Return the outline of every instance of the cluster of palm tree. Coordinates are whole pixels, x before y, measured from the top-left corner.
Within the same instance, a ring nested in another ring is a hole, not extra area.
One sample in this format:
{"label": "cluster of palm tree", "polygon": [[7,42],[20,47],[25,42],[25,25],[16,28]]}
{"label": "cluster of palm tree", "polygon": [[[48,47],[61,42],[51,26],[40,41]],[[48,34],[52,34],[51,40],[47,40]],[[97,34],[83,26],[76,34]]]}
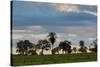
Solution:
{"label": "cluster of palm tree", "polygon": [[[69,54],[72,52],[72,50],[75,51],[73,52],[77,52],[77,49],[75,46],[73,49],[72,48],[71,50],[71,44],[72,46],[71,41],[65,40],[66,41],[61,41],[58,46],[58,47],[53,48],[54,43],[56,42],[57,36],[55,32],[50,32],[48,36],[47,35],[48,40],[46,39],[42,40],[38,40],[37,44],[34,44],[32,43],[28,40],[21,40],[18,42],[17,43],[17,48],[16,46],[17,50],[15,51],[19,53],[19,55],[32,55],[36,54],[36,51],[41,49],[41,54],[43,54],[43,50],[47,50],[45,51],[51,50],[52,54],[55,54],[60,52],[58,51],[62,50],[63,54],[65,51],[65,55],[66,53]],[[86,53],[87,52],[87,48],[84,44],[84,41],[81,40],[79,43],[80,48],[78,50],[79,51],[83,53]],[[94,48],[90,48],[88,49],[92,52],[97,52],[97,40],[95,40],[94,42],[93,40]]]}

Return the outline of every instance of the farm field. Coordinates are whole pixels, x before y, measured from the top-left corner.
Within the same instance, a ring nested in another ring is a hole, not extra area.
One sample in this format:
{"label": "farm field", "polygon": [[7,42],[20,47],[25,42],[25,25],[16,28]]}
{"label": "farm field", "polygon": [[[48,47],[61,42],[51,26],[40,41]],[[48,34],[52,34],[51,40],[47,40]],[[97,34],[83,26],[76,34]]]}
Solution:
{"label": "farm field", "polygon": [[30,65],[34,65],[47,64],[51,64],[64,63],[69,63],[80,62],[84,62],[97,61],[97,54],[95,53],[81,53],[77,54],[67,54],[53,55],[36,55],[24,56],[12,55],[11,60],[12,60],[11,63],[12,66],[17,66]]}

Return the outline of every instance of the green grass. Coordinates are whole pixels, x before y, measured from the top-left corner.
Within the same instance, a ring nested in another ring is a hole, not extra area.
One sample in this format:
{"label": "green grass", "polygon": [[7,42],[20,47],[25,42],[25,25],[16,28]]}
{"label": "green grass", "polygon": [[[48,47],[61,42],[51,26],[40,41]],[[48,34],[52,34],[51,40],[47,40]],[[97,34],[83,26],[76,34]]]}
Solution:
{"label": "green grass", "polygon": [[40,56],[36,55],[28,56],[24,56],[12,55],[12,63],[11,61],[12,65],[11,63],[12,66],[17,66],[30,65],[34,65],[47,64],[53,64],[62,63],[66,63],[79,62],[83,62],[96,61],[97,59],[97,54],[93,53],[86,53],[84,54],[71,54],[57,55],[38,55]]}

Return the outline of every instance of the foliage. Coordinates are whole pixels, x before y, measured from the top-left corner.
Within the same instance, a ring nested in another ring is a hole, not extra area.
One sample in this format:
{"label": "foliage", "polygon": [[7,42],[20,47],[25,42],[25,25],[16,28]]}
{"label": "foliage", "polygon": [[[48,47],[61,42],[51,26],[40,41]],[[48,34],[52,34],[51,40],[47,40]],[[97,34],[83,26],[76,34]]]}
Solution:
{"label": "foliage", "polygon": [[97,52],[97,39],[93,41],[94,48],[93,48],[88,49],[92,52],[98,53]]}
{"label": "foliage", "polygon": [[50,32],[48,36],[46,37],[49,37],[49,40],[52,44],[52,46],[55,42],[57,37],[55,32]]}
{"label": "foliage", "polygon": [[63,52],[66,51],[64,52],[71,53],[71,42],[67,40],[60,42],[59,46],[62,50],[63,48]]}
{"label": "foliage", "polygon": [[17,48],[16,52],[20,53],[20,55],[28,55],[28,53],[29,49],[33,47],[33,44],[28,40],[23,40],[25,41],[19,40],[21,41],[17,42]]}
{"label": "foliage", "polygon": [[69,54],[63,55],[65,54],[57,55],[39,55],[41,56],[36,55],[30,56],[32,55],[28,56],[21,56],[13,55],[12,57],[13,61],[12,62],[12,66],[16,66],[29,65],[36,65],[45,64],[49,64],[62,63],[66,63],[79,62],[84,62],[93,61],[97,61],[97,54],[93,53],[81,53],[77,54]]}

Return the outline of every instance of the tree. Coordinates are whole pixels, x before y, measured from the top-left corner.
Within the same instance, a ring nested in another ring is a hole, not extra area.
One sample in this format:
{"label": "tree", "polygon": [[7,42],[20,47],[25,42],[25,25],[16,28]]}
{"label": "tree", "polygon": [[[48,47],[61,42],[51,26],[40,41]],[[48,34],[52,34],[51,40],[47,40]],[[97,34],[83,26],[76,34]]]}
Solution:
{"label": "tree", "polygon": [[66,40],[61,42],[60,42],[59,46],[63,51],[64,52],[65,50],[65,54],[67,51],[67,53],[71,53],[72,49],[71,51],[71,42]]}
{"label": "tree", "polygon": [[28,40],[26,40],[22,41],[22,40],[18,42],[17,45],[17,52],[19,52],[21,56],[22,55],[28,55],[28,52],[31,47],[32,49],[32,45],[34,45]]}
{"label": "tree", "polygon": [[28,52],[31,47],[32,49],[32,43],[28,40],[24,40],[24,45],[23,45],[25,53],[25,55],[28,55]]}
{"label": "tree", "polygon": [[96,54],[97,50],[97,39],[93,41],[94,48],[90,48],[88,49],[92,52],[95,52]]}
{"label": "tree", "polygon": [[80,43],[80,47],[84,47],[84,41],[81,40],[79,43]]}
{"label": "tree", "polygon": [[75,47],[74,46],[72,50],[76,53],[77,52],[77,48]]}
{"label": "tree", "polygon": [[52,49],[52,54],[54,54],[58,53],[59,55],[59,52],[61,49],[59,46]]}
{"label": "tree", "polygon": [[94,45],[94,49],[96,53],[97,51],[97,39],[93,41]]}
{"label": "tree", "polygon": [[79,43],[80,46],[79,51],[83,53],[86,53],[87,52],[87,48],[84,44],[84,41],[81,40]]}
{"label": "tree", "polygon": [[23,47],[24,43],[21,39],[17,44],[17,45],[16,49],[17,47],[16,53],[17,51],[20,55],[24,55],[24,48]]}
{"label": "tree", "polygon": [[36,51],[36,45],[31,46],[33,47],[28,51],[28,54],[32,55],[36,55],[37,54]]}
{"label": "tree", "polygon": [[42,48],[41,54],[43,54],[43,50],[45,49],[46,50],[50,50],[48,48],[52,47],[50,45],[50,41],[49,43],[46,39],[44,40],[39,40],[37,44],[37,45],[41,50]]}
{"label": "tree", "polygon": [[55,42],[57,37],[55,32],[50,32],[48,36],[46,37],[49,37],[49,41],[51,42],[52,46],[53,46]]}

